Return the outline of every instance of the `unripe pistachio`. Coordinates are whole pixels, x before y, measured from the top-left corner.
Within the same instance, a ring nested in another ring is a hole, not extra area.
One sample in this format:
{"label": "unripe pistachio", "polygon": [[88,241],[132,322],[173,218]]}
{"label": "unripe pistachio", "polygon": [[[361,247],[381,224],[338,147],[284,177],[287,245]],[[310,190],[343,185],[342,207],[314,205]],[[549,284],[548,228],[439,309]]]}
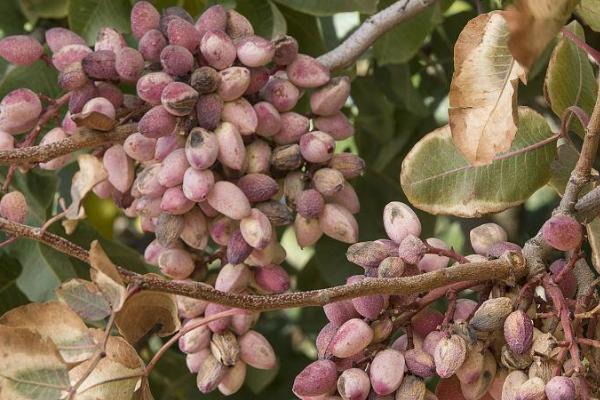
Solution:
{"label": "unripe pistachio", "polygon": [[272,233],[272,229],[271,224],[267,217],[259,209],[252,209],[249,216],[243,218],[240,222],[240,228],[242,235],[247,243],[254,248],[263,249],[267,246],[271,239]]}
{"label": "unripe pistachio", "polygon": [[202,36],[200,32],[196,29],[193,24],[181,18],[172,18],[167,24],[166,35],[170,44],[184,47],[193,53],[196,53],[199,47]]}
{"label": "unripe pistachio", "polygon": [[483,371],[485,360],[485,351],[486,351],[484,343],[480,342],[476,342],[468,351],[466,359],[456,373],[457,378],[461,381],[461,384],[474,384],[479,378]]}
{"label": "unripe pistachio", "polygon": [[186,363],[188,370],[192,373],[198,373],[204,362],[207,357],[211,354],[209,349],[207,347],[196,353],[186,354]]}
{"label": "unripe pistachio", "polygon": [[70,65],[77,62],[81,62],[85,57],[92,53],[91,49],[85,45],[81,44],[70,44],[63,47],[52,55],[52,63],[55,68],[59,71],[63,71]]}
{"label": "unripe pistachio", "polygon": [[353,126],[345,115],[341,111],[329,116],[319,116],[313,120],[316,128],[321,131],[326,132],[336,140],[343,140],[353,136],[355,131]]}
{"label": "unripe pistachio", "polygon": [[250,83],[250,72],[247,68],[241,67],[229,67],[219,72],[220,80],[220,84],[218,88],[218,93],[222,99],[226,102],[232,101],[242,96],[247,89]]}
{"label": "unripe pistachio", "polygon": [[[223,317],[212,321],[207,325],[213,333],[221,333],[227,330],[231,322],[232,318],[231,316],[227,317]],[[206,308],[205,313],[205,317],[209,317],[216,314],[229,310],[230,308],[226,306],[214,303],[209,303]]]}
{"label": "unripe pistachio", "polygon": [[470,232],[470,238],[473,249],[479,254],[486,255],[491,246],[497,243],[502,242],[507,240],[507,234],[505,230],[495,223],[486,223],[472,229]]}
{"label": "unripe pistachio", "polygon": [[487,350],[484,355],[484,362],[482,370],[479,375],[477,380],[471,384],[468,384],[461,381],[461,390],[466,400],[475,400],[480,399],[485,396],[492,384],[496,374],[497,366],[494,356]]}
{"label": "unripe pistachio", "polygon": [[[201,325],[185,334],[179,338],[178,344],[181,351],[188,354],[191,353],[196,353],[209,346],[211,339],[211,332],[206,325]],[[201,322],[203,318],[194,318],[188,320],[182,325],[182,329]]]}
{"label": "unripe pistachio", "polygon": [[299,141],[301,153],[304,159],[313,163],[323,163],[329,160],[332,156],[335,149],[335,140],[326,133],[318,131],[312,131],[301,136]]}
{"label": "unripe pistachio", "polygon": [[212,170],[198,170],[191,167],[184,172],[182,188],[184,193],[187,198],[193,201],[200,202],[205,201],[209,193],[213,188],[215,179]]}
{"label": "unripe pistachio", "polygon": [[572,217],[564,215],[553,215],[542,227],[542,236],[549,245],[558,250],[564,251],[573,250],[579,246],[583,237],[581,224]]}
{"label": "unripe pistachio", "polygon": [[173,78],[169,75],[163,72],[152,72],[143,76],[137,81],[136,88],[137,95],[143,100],[152,105],[157,105],[161,104],[161,95],[164,89],[169,83],[173,82]]}
{"label": "unripe pistachio", "polygon": [[316,338],[315,343],[317,350],[318,357],[321,359],[323,358],[327,358],[331,356],[331,342],[337,331],[340,326],[332,322],[329,322],[322,328]]}
{"label": "unripe pistachio", "polygon": [[554,375],[554,368],[556,363],[549,361],[544,360],[540,358],[536,357],[530,366],[528,372],[528,376],[530,379],[536,377],[541,378],[547,384]]}
{"label": "unripe pistachio", "polygon": [[181,82],[171,82],[166,85],[161,94],[161,102],[162,104],[168,112],[176,116],[185,116],[191,113],[195,106],[199,96],[198,92],[188,85]]}
{"label": "unripe pistachio", "polygon": [[268,137],[275,135],[281,128],[282,124],[280,115],[276,108],[270,103],[263,101],[255,103],[253,107],[257,117],[257,122],[256,133],[261,136]]}
{"label": "unripe pistachio", "polygon": [[117,190],[123,193],[127,192],[133,183],[134,175],[134,169],[133,160],[128,157],[122,145],[119,144],[115,144],[108,149],[104,154],[103,159],[103,164],[108,174],[108,180]]}
{"label": "unripe pistachio", "polygon": [[298,54],[298,43],[295,38],[287,35],[283,35],[275,38],[273,42],[275,47],[275,50],[273,58],[273,62],[278,65],[287,65],[293,62]]}
{"label": "unripe pistachio", "polygon": [[239,220],[250,215],[251,211],[249,202],[245,195],[238,187],[231,183],[226,181],[218,181],[214,186],[207,198],[208,203],[215,209],[231,219]]}
{"label": "unripe pistachio", "polygon": [[222,5],[218,4],[207,8],[199,17],[195,25],[197,30],[203,35],[208,31],[213,30],[218,30],[225,31],[227,22],[227,14],[225,9]]}
{"label": "unripe pistachio", "polygon": [[208,304],[205,300],[198,299],[177,295],[176,298],[178,309],[178,314],[180,318],[188,319],[195,318],[201,316],[204,312]]}
{"label": "unripe pistachio", "polygon": [[563,376],[554,376],[545,386],[545,392],[548,400],[576,400],[576,389],[575,385],[571,379],[567,377]]}
{"label": "unripe pistachio", "polygon": [[379,395],[387,395],[392,393],[399,388],[404,378],[405,366],[404,356],[399,351],[391,349],[387,349],[377,353],[373,359],[369,370],[369,374],[373,390]]}
{"label": "unripe pistachio", "polygon": [[320,215],[323,210],[325,203],[323,197],[317,190],[313,189],[308,189],[299,193],[296,197],[295,203],[297,212],[302,216],[308,219],[312,218],[316,218]]}
{"label": "unripe pistachio", "polygon": [[138,174],[134,183],[135,190],[142,196],[157,197],[161,196],[164,192],[167,189],[159,183],[158,178],[159,173],[161,168],[160,164],[154,164],[149,166],[143,170]]}
{"label": "unripe pistachio", "polygon": [[186,153],[184,149],[176,149],[165,158],[161,164],[161,167],[157,177],[160,184],[166,187],[173,187],[179,185],[183,182],[184,175],[189,166],[188,161],[186,157]]}
{"label": "unripe pistachio", "polygon": [[238,360],[233,367],[229,368],[226,374],[218,385],[218,389],[223,395],[227,396],[231,395],[235,393],[240,390],[245,380],[246,374],[246,365],[242,360]]}
{"label": "unripe pistachio", "polygon": [[329,83],[311,94],[310,101],[311,109],[315,114],[323,116],[331,116],[337,113],[344,105],[350,93],[350,79],[345,76],[332,78]]}
{"label": "unripe pistachio", "polygon": [[159,25],[160,21],[160,14],[152,4],[146,1],[138,1],[132,8],[130,17],[131,23],[131,29],[132,33],[136,39],[140,39],[146,32],[152,29],[156,29]]}
{"label": "unripe pistachio", "polygon": [[[437,270],[444,268],[448,265],[449,259],[448,257],[434,254],[424,254],[420,261],[418,263],[418,267],[420,271],[425,272],[429,272]],[[439,239],[435,238],[429,238],[425,240],[430,246],[447,250],[449,249],[445,242]]]}
{"label": "unripe pistachio", "polygon": [[326,235],[336,240],[346,243],[355,243],[358,239],[358,225],[353,215],[345,208],[336,204],[326,204],[319,219],[320,228]]}
{"label": "unripe pistachio", "polygon": [[523,310],[517,310],[508,315],[508,316],[504,322],[504,336],[509,347],[513,351],[519,354],[523,354],[531,349],[533,338],[533,322]]}
{"label": "unripe pistachio", "polygon": [[420,377],[425,378],[433,376],[436,373],[435,364],[432,356],[421,349],[413,348],[414,349],[407,350],[404,354],[406,366],[410,372]]}
{"label": "unripe pistachio", "polygon": [[231,319],[231,330],[239,336],[245,335],[244,334],[249,331],[256,321],[258,319],[259,313],[243,312],[245,313],[241,313],[233,315]]}
{"label": "unripe pistachio", "polygon": [[152,198],[144,196],[137,199],[135,208],[139,215],[153,219],[158,217],[162,213],[161,206],[162,197]]}
{"label": "unripe pistachio", "polygon": [[5,95],[0,102],[0,130],[13,134],[18,134],[30,129],[35,125],[42,110],[42,105],[37,95],[29,89],[21,88],[12,91]]}
{"label": "unripe pistachio", "polygon": [[325,394],[329,392],[335,387],[337,375],[335,362],[328,360],[318,360],[305,367],[295,378],[292,391],[298,396],[317,396]]}
{"label": "unripe pistachio", "polygon": [[288,290],[290,286],[290,276],[280,265],[274,264],[264,266],[254,269],[254,279],[257,286],[263,291],[269,293],[282,293]]}
{"label": "unripe pistachio", "polygon": [[400,244],[405,237],[410,234],[417,237],[421,234],[421,224],[415,212],[406,204],[399,202],[390,202],[385,206],[383,214],[384,227],[389,238],[395,242]]}
{"label": "unripe pistachio", "polygon": [[440,340],[435,348],[433,356],[436,367],[436,371],[439,376],[443,378],[448,378],[453,375],[462,365],[466,358],[467,352],[467,348],[464,339],[457,335],[452,335],[449,337],[445,337]]}
{"label": "unripe pistachio", "polygon": [[215,134],[202,128],[193,128],[188,137],[185,146],[185,153],[188,161],[191,166],[196,169],[201,170],[207,169],[213,165],[217,158],[219,149],[219,143]]}
{"label": "unripe pistachio", "polygon": [[24,196],[21,192],[17,191],[13,191],[4,195],[0,200],[0,216],[13,222],[20,223],[24,223],[27,216],[28,208],[27,202]]}
{"label": "unripe pistachio", "polygon": [[302,163],[302,159],[300,151],[300,147],[296,144],[289,145],[279,146],[274,148],[271,154],[270,163],[273,167],[281,171],[289,171],[294,170],[300,167]]}
{"label": "unripe pistachio", "polygon": [[265,67],[257,67],[255,68],[249,68],[250,74],[250,83],[244,95],[254,95],[258,93],[267,83],[270,77],[270,71]]}
{"label": "unripe pistachio", "polygon": [[252,25],[248,19],[238,12],[230,8],[227,12],[226,33],[234,40],[241,39],[254,34],[254,31]]}
{"label": "unripe pistachio", "polygon": [[220,270],[214,285],[215,289],[224,292],[238,292],[245,289],[250,281],[251,277],[251,273],[247,266],[243,264],[225,264]]}
{"label": "unripe pistachio", "polygon": [[178,241],[179,237],[183,230],[185,224],[183,216],[165,214],[161,214],[158,218],[156,225],[155,235],[160,245],[166,248],[172,247]]}
{"label": "unripe pistachio", "polygon": [[454,313],[453,318],[454,321],[466,321],[471,315],[478,305],[476,301],[470,299],[466,299],[457,299]]}
{"label": "unripe pistachio", "polygon": [[298,245],[302,248],[313,245],[319,240],[323,233],[320,226],[318,219],[308,219],[303,217],[299,214],[297,214],[294,223],[294,231],[295,235]]}
{"label": "unripe pistachio", "polygon": [[237,182],[237,186],[242,190],[250,202],[259,202],[266,201],[273,197],[278,191],[278,186],[276,181],[269,176],[264,174],[252,173],[244,176]]}
{"label": "unripe pistachio", "polygon": [[236,126],[241,134],[247,136],[253,134],[256,130],[258,122],[256,114],[251,104],[244,98],[238,98],[238,99],[224,103],[221,117],[223,121],[229,122]]}
{"label": "unripe pistachio", "polygon": [[344,185],[345,181],[342,174],[338,171],[330,168],[321,168],[314,174],[312,180],[316,190],[324,196],[331,196],[342,189]]}
{"label": "unripe pistachio", "polygon": [[258,173],[268,173],[270,166],[271,152],[271,148],[264,140],[256,139],[246,147],[246,158],[245,160],[247,165],[246,172],[247,174]]}
{"label": "unripe pistachio", "polygon": [[153,29],[146,32],[139,40],[138,45],[138,49],[141,54],[145,60],[155,63],[160,63],[161,59],[161,54],[163,50],[167,45],[167,40],[164,36],[158,29]]}
{"label": "unripe pistachio", "polygon": [[175,116],[169,113],[163,105],[158,105],[147,111],[138,123],[138,128],[139,132],[148,137],[153,138],[157,138],[169,135],[172,133],[176,125],[176,120]]}
{"label": "unripe pistachio", "polygon": [[550,357],[553,353],[556,348],[557,344],[556,338],[550,333],[542,333],[534,329],[534,338],[532,346],[531,353],[541,356]]}
{"label": "unripe pistachio", "polygon": [[545,394],[544,390],[545,386],[544,382],[539,378],[533,378],[526,381],[517,389],[516,393],[515,400],[542,400],[545,398]]}
{"label": "unripe pistachio", "polygon": [[512,311],[512,300],[507,297],[499,297],[484,301],[474,314],[469,324],[478,330],[488,332],[494,331],[502,328],[505,320]]}
{"label": "unripe pistachio", "polygon": [[156,145],[156,140],[152,138],[147,137],[138,132],[128,136],[123,145],[125,151],[128,156],[135,160],[141,162],[151,161],[154,157]]}
{"label": "unripe pistachio", "polygon": [[275,367],[277,363],[275,353],[272,347],[266,338],[258,332],[250,330],[238,339],[240,346],[240,358],[247,364],[255,368],[262,369],[271,369]]}
{"label": "unripe pistachio", "polygon": [[398,255],[405,263],[414,265],[418,264],[427,250],[427,247],[423,244],[422,240],[412,234],[408,234],[402,241],[398,249]]}
{"label": "unripe pistachio", "polygon": [[[57,127],[52,129],[43,136],[39,144],[42,145],[46,145],[60,141],[67,138],[66,132],[60,127]],[[67,154],[62,156],[58,157],[46,162],[38,164],[40,168],[48,170],[57,170],[61,168],[68,163],[71,158],[71,154]]]}
{"label": "unripe pistachio", "polygon": [[286,71],[290,81],[295,85],[304,88],[313,88],[321,86],[328,82],[330,77],[329,70],[314,58],[303,54],[298,54],[292,63],[288,65]]}
{"label": "unripe pistachio", "polygon": [[238,264],[246,260],[247,257],[252,253],[253,249],[246,241],[243,237],[242,232],[238,229],[231,233],[227,242],[227,261],[232,264]]}
{"label": "unripe pistachio", "polygon": [[356,192],[352,186],[348,182],[344,182],[343,188],[331,196],[327,197],[327,202],[332,203],[338,204],[344,207],[349,210],[353,214],[357,214],[360,210],[360,201]]}
{"label": "unripe pistachio", "polygon": [[63,47],[72,44],[87,45],[84,39],[75,33],[68,29],[60,27],[49,28],[45,33],[45,40],[51,52],[55,53]]}
{"label": "unripe pistachio", "polygon": [[138,50],[128,47],[123,47],[115,52],[115,69],[122,82],[126,82],[135,83],[140,77],[144,70],[144,59],[142,55]]}
{"label": "unripe pistachio", "polygon": [[297,143],[304,134],[308,132],[310,123],[309,119],[302,115],[294,112],[285,112],[280,115],[281,121],[281,128],[273,137],[274,142],[277,144],[292,144]]}
{"label": "unripe pistachio", "polygon": [[184,279],[191,275],[195,267],[194,262],[189,253],[185,250],[173,248],[175,249],[167,249],[159,254],[158,263],[162,273],[175,279]]}
{"label": "unripe pistachio", "polygon": [[122,35],[114,29],[109,27],[102,27],[98,32],[94,46],[94,51],[108,50],[112,51],[116,53],[120,49],[127,45]]}
{"label": "unripe pistachio", "polygon": [[163,195],[160,204],[161,210],[168,213],[177,215],[184,214],[193,208],[194,203],[186,197],[183,191],[181,186],[176,186],[167,189]]}
{"label": "unripe pistachio", "polygon": [[395,400],[425,400],[427,390],[424,381],[414,376],[408,375],[403,380],[395,395]]}
{"label": "unripe pistachio", "polygon": [[331,351],[334,356],[342,358],[347,358],[365,349],[369,344],[373,338],[373,331],[370,326],[360,319],[356,318],[352,318],[341,325],[332,340],[331,345]]}
{"label": "unripe pistachio", "polygon": [[496,374],[488,391],[488,395],[494,400],[502,400],[503,390],[503,386],[506,378],[508,374],[508,369],[498,369]]}
{"label": "unripe pistachio", "polygon": [[167,45],[161,50],[160,57],[160,63],[166,73],[173,76],[180,76],[185,75],[191,71],[194,65],[194,57],[190,51],[184,47],[176,45]]}
{"label": "unripe pistachio", "polygon": [[283,191],[287,204],[295,205],[298,196],[305,188],[306,178],[304,173],[300,171],[294,171],[287,174],[284,179],[283,186]]}
{"label": "unripe pistachio", "polygon": [[200,50],[204,58],[208,64],[216,69],[221,70],[231,66],[236,58],[236,49],[230,37],[225,32],[216,30],[212,30],[205,33],[201,41]]}
{"label": "unripe pistachio", "polygon": [[260,92],[262,98],[273,105],[281,113],[292,110],[296,105],[299,99],[300,95],[299,89],[286,79],[276,77],[272,77],[264,86]]}
{"label": "unripe pistachio", "polygon": [[226,331],[222,333],[214,333],[210,342],[211,351],[214,357],[222,364],[226,366],[231,367],[235,365],[239,359],[240,353],[240,347],[236,338],[235,334],[229,331]]}
{"label": "unripe pistachio", "polygon": [[212,130],[216,129],[221,118],[224,104],[222,98],[217,94],[214,93],[200,96],[196,104],[196,111],[198,122],[198,126],[205,129]]}
{"label": "unripe pistachio", "polygon": [[239,131],[238,130],[235,125],[228,122],[223,122],[218,127],[215,132],[219,146],[218,159],[226,166],[235,170],[241,170],[243,166],[245,157],[245,149],[243,141]]}
{"label": "unripe pistachio", "polygon": [[225,376],[227,372],[227,368],[222,364],[211,354],[206,356],[199,369],[197,377],[197,386],[201,393],[208,393],[214,390]]}
{"label": "unripe pistachio", "polygon": [[289,209],[284,204],[274,201],[269,201],[256,204],[256,208],[265,214],[273,226],[286,226],[290,224],[293,220],[293,215]]}
{"label": "unripe pistachio", "polygon": [[[376,320],[385,307],[386,303],[386,298],[382,295],[372,295],[370,296],[365,296],[354,298],[352,300],[352,304],[356,311],[362,316],[370,320]],[[347,278],[347,284],[352,284],[357,283],[365,279],[364,275],[355,275]]]}
{"label": "unripe pistachio", "polygon": [[14,146],[15,140],[14,136],[9,133],[4,131],[0,131],[0,150],[10,150],[14,149]]}
{"label": "unripe pistachio", "polygon": [[369,394],[370,388],[370,382],[369,377],[366,372],[358,368],[351,368],[344,371],[339,377],[337,381],[337,388],[338,392],[342,397],[343,399],[354,400],[366,400]]}
{"label": "unripe pistachio", "polygon": [[89,82],[88,77],[83,68],[81,62],[76,62],[69,65],[64,70],[59,73],[59,85],[63,90],[71,91],[82,87]]}
{"label": "unripe pistachio", "polygon": [[260,267],[270,264],[281,264],[285,260],[286,256],[286,252],[282,245],[277,241],[275,236],[272,236],[271,241],[265,249],[254,249],[249,257],[246,261],[249,265]]}
{"label": "unripe pistachio", "polygon": [[419,336],[424,338],[431,332],[436,330],[438,326],[442,323],[444,318],[443,314],[436,310],[429,307],[427,307],[415,314],[411,320],[413,327],[414,332]]}
{"label": "unripe pistachio", "polygon": [[261,37],[253,35],[255,36],[247,36],[236,42],[237,56],[240,62],[249,67],[258,67],[269,63],[273,58],[275,51],[275,46],[269,41]]}

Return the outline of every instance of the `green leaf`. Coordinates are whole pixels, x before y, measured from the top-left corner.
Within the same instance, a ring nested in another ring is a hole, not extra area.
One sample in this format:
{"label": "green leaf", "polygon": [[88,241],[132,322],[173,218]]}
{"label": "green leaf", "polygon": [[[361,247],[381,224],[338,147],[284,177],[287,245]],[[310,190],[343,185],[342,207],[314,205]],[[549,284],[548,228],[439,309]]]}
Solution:
{"label": "green leaf", "polygon": [[27,329],[0,326],[0,348],[11,350],[0,353],[0,374],[2,385],[2,398],[14,400],[55,400],[61,398],[64,390],[68,389],[69,383],[67,366],[61,357],[52,341],[43,338],[38,334]]}
{"label": "green leaf", "polygon": [[236,10],[245,16],[252,24],[256,34],[266,38],[273,38],[281,34],[285,34],[287,30],[287,24],[285,18],[277,6],[272,1],[256,0],[243,0],[237,2]]}
{"label": "green leaf", "polygon": [[600,3],[596,0],[580,0],[580,4],[576,6],[575,11],[583,20],[587,24],[595,31],[600,33]]}
{"label": "green leaf", "polygon": [[[433,214],[451,214],[464,217],[477,217],[488,213],[497,212],[522,203],[535,191],[548,182],[550,175],[550,165],[556,153],[556,143],[550,139],[554,135],[544,118],[534,111],[523,107],[519,109],[519,128],[509,151],[498,155],[490,165],[473,167],[453,144],[449,126],[445,126],[426,135],[409,153],[402,164],[401,185],[409,200],[414,206]],[[549,139],[547,143],[540,145],[545,139]],[[535,148],[529,148],[533,145],[539,145]]]}
{"label": "green leaf", "polygon": [[19,0],[20,6],[22,11],[32,23],[35,23],[39,18],[58,19],[66,17],[68,12],[69,0]]}
{"label": "green leaf", "polygon": [[551,175],[549,185],[560,194],[564,193],[567,183],[579,157],[579,153],[578,151],[570,140],[559,139],[557,146],[557,153],[556,158],[551,165]]}
{"label": "green leaf", "polygon": [[55,195],[58,185],[58,181],[56,175],[53,171],[45,171],[38,169],[33,169],[24,174],[20,172],[16,172],[13,184],[15,188],[23,193],[27,200],[28,206],[28,212],[29,222],[35,225],[41,225],[47,218],[47,213],[54,200]]}
{"label": "green leaf", "polygon": [[77,277],[77,274],[73,265],[67,256],[38,242],[33,241],[29,239],[19,239],[15,244],[11,246],[11,251],[23,267],[23,271],[17,281],[19,287],[27,296],[29,300],[38,302],[45,301],[53,297],[55,289],[64,281]]}
{"label": "green leaf", "polygon": [[[379,67],[375,69],[375,78],[379,87],[386,95],[389,99],[398,104],[404,109],[420,117],[425,117],[432,112],[424,105],[424,100],[420,93],[414,85],[412,80],[410,68],[406,63],[401,65],[389,65],[385,67]],[[390,85],[390,81],[395,84]]]}
{"label": "green leaf", "polygon": [[286,20],[288,34],[296,38],[303,53],[316,57],[324,53],[326,50],[316,17],[302,13],[290,8],[284,7],[279,7]]}
{"label": "green leaf", "polygon": [[96,38],[98,32],[102,27],[109,26],[122,33],[128,33],[130,30],[130,21],[129,19],[131,7],[130,3],[126,0],[70,0],[69,9],[69,25],[71,29],[82,36],[89,44],[93,44]]}
{"label": "green leaf", "polygon": [[20,33],[24,30],[25,19],[19,7],[17,0],[4,0],[0,2],[0,27],[1,36],[5,36]]}
{"label": "green leaf", "polygon": [[[566,38],[562,37],[554,50],[547,69],[544,88],[547,100],[556,115],[561,118],[565,109],[575,105],[580,107],[590,115],[595,103],[598,87],[591,64],[587,57],[586,53]],[[582,38],[585,38],[582,27],[574,20],[567,28]],[[584,130],[577,118],[573,117],[570,128],[582,137]]]}
{"label": "green leaf", "polygon": [[58,76],[56,71],[45,63],[41,61],[38,61],[29,66],[13,67],[6,73],[0,83],[0,95],[2,97],[12,90],[19,88],[28,88],[37,93],[46,95],[54,98],[58,96],[60,90],[57,84],[58,80]]}
{"label": "green leaf", "polygon": [[17,286],[17,279],[22,269],[17,260],[5,254],[0,257],[0,315],[13,308],[27,303],[27,298],[20,290]]}
{"label": "green leaf", "polygon": [[276,2],[284,5],[304,13],[317,16],[331,15],[342,12],[358,12],[367,14],[371,14],[377,11],[377,0],[275,0]]}
{"label": "green leaf", "polygon": [[83,319],[89,321],[98,321],[104,319],[111,314],[111,309],[110,305],[102,293],[96,285],[88,281],[80,279],[73,279],[63,284],[56,290],[56,294],[59,299],[66,304]]}
{"label": "green leaf", "polygon": [[[415,16],[400,24],[379,38],[374,45],[374,53],[379,65],[394,64],[404,63],[411,59],[418,51],[427,37],[442,20],[442,14],[438,3],[436,3]],[[386,0],[379,3],[379,9],[382,9],[394,3],[396,0]]]}

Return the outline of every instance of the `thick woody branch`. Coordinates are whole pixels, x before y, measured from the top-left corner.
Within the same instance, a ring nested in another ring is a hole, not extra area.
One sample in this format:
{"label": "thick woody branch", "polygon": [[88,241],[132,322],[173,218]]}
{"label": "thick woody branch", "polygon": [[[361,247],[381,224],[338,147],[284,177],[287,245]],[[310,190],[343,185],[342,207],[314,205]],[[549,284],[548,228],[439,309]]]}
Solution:
{"label": "thick woody branch", "polygon": [[364,21],[347,39],[334,49],[318,58],[323,65],[332,70],[348,66],[364,53],[379,37],[393,28],[402,22],[409,19],[423,10],[436,2],[436,0],[399,0],[390,6],[373,15]]}
{"label": "thick woody branch", "polygon": [[[120,267],[119,271],[127,283],[134,284],[142,289],[160,291],[205,300],[211,302],[248,310],[263,311],[298,307],[321,306],[341,300],[376,294],[399,294],[408,295],[426,292],[455,283],[467,281],[474,282],[486,280],[513,280],[521,278],[526,275],[527,271],[524,260],[519,254],[508,253],[502,259],[481,262],[460,264],[449,268],[413,276],[388,279],[378,278],[366,279],[358,283],[311,291],[271,295],[251,295],[224,293],[202,283],[170,281],[155,276],[139,275]],[[0,218],[0,229],[15,236],[33,239],[44,243],[64,253],[89,263],[89,255],[86,250],[57,235],[42,231],[38,228],[16,223]]]}
{"label": "thick woody branch", "polygon": [[78,133],[59,141],[45,145],[33,146],[8,150],[0,150],[0,165],[14,165],[45,162],[66,154],[85,148],[94,147],[105,144],[122,141],[137,130],[137,124],[132,123],[119,126],[108,132],[97,131],[86,128],[79,128]]}

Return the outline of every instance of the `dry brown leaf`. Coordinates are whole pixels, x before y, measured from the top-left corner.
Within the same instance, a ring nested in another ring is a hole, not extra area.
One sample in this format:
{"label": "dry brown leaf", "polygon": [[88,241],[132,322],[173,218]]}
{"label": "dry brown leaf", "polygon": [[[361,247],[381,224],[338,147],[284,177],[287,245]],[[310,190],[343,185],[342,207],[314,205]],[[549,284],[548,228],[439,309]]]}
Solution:
{"label": "dry brown leaf", "polygon": [[111,307],[98,286],[91,282],[80,279],[73,279],[64,283],[55,291],[58,298],[67,305],[83,319],[89,321],[99,321],[104,319],[110,315],[111,311]]}
{"label": "dry brown leaf", "polygon": [[121,310],[127,296],[127,291],[123,281],[116,267],[108,257],[97,240],[91,243],[89,255],[90,260],[90,264],[92,268],[90,272],[92,280],[100,289],[103,294],[109,302],[114,312]]}
{"label": "dry brown leaf", "polygon": [[0,318],[0,325],[17,328],[26,328],[39,334],[42,338],[52,340],[66,363],[76,363],[86,360],[92,356],[97,346],[89,330],[81,318],[66,305],[57,301],[52,301],[45,303],[32,303],[10,310]]}
{"label": "dry brown leaf", "polygon": [[38,400],[54,398],[59,399],[69,387],[68,372],[66,365],[53,342],[26,328],[17,328],[0,325],[0,366],[1,398],[15,400]]}
{"label": "dry brown leaf", "polygon": [[510,35],[508,46],[514,58],[529,71],[534,63],[568,19],[579,0],[517,0],[513,6],[509,6],[504,13]]}
{"label": "dry brown leaf", "polygon": [[135,294],[128,299],[121,310],[116,317],[115,322],[122,336],[131,344],[135,344],[150,332],[157,329],[156,333],[160,336],[165,336],[175,333],[180,327],[180,321],[178,317],[178,311],[175,296],[170,294],[150,291],[142,291]]}
{"label": "dry brown leaf", "polygon": [[91,267],[96,270],[102,272],[115,282],[121,285],[124,285],[123,281],[115,265],[109,258],[97,240],[94,240],[90,246],[90,250],[89,254],[90,262]]}
{"label": "dry brown leaf", "polygon": [[91,111],[93,112],[75,114],[71,117],[77,126],[81,126],[100,131],[106,132],[112,130],[116,124],[115,120],[101,113],[95,111]]}
{"label": "dry brown leaf", "polygon": [[517,123],[518,119],[516,99],[517,95],[518,79],[525,80],[523,68],[513,59],[507,47],[508,32],[505,20],[499,12],[485,13],[469,21],[459,36],[454,49],[455,70],[449,95],[449,122],[454,143],[472,165],[483,165],[491,163],[496,154],[508,150],[517,131]]}
{"label": "dry brown leaf", "polygon": [[82,154],[78,156],[79,170],[73,176],[71,188],[71,193],[72,203],[67,209],[65,215],[66,219],[63,224],[67,230],[67,234],[72,233],[76,226],[76,222],[85,217],[85,213],[81,204],[84,198],[93,188],[97,184],[104,180],[108,177],[107,173],[101,161],[96,157],[89,154]]}

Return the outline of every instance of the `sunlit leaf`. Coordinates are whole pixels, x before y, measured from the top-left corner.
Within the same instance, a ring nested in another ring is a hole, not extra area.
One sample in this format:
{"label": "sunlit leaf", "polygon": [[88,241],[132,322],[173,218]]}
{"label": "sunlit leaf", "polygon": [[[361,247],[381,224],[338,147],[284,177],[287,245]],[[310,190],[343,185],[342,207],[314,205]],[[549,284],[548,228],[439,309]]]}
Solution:
{"label": "sunlit leaf", "polygon": [[164,293],[149,291],[142,291],[135,294],[128,299],[121,310],[117,315],[115,321],[121,335],[130,343],[134,344],[144,337],[150,332],[154,332],[161,336],[169,335],[180,329],[180,321],[178,317],[178,310],[174,295]]}
{"label": "sunlit leaf", "polygon": [[91,282],[80,279],[73,279],[63,284],[56,290],[56,294],[59,299],[66,304],[82,318],[88,321],[97,321],[102,320],[109,316],[111,311],[110,305],[98,287]]}
{"label": "sunlit leaf", "polygon": [[19,0],[20,7],[29,20],[35,23],[36,20],[40,18],[59,19],[67,16],[69,0]]}
{"label": "sunlit leaf", "polygon": [[534,191],[548,182],[550,175],[550,165],[556,153],[555,137],[544,118],[533,110],[522,107],[519,111],[519,129],[509,151],[499,154],[491,164],[483,166],[472,166],[454,145],[452,141],[449,127],[445,126],[430,133],[418,142],[406,157],[402,165],[401,180],[402,187],[412,205],[433,214],[451,214],[464,217],[477,217],[488,213],[501,211],[509,207],[523,203]]}
{"label": "sunlit leaf", "polygon": [[490,163],[495,155],[509,149],[517,130],[517,114],[516,99],[519,76],[523,79],[523,70],[510,54],[507,45],[508,33],[506,23],[500,13],[494,12],[487,14],[483,14],[469,21],[459,36],[455,46],[454,56],[455,68],[449,95],[449,123],[455,145],[472,165],[482,165]]}
{"label": "sunlit leaf", "polygon": [[509,6],[504,13],[510,34],[508,45],[511,52],[515,59],[529,71],[534,63],[570,16],[575,6],[579,0],[517,0],[513,6]]}
{"label": "sunlit leaf", "polygon": [[[585,52],[579,48],[567,38],[562,37],[553,51],[547,70],[544,85],[546,98],[551,108],[558,117],[562,118],[565,109],[571,106],[578,106],[590,115],[594,106],[598,90],[598,86],[592,66]],[[578,134],[583,137],[584,130],[578,118],[573,116],[569,127]],[[584,40],[585,38],[582,27],[574,20],[566,27]]]}
{"label": "sunlit leaf", "polygon": [[91,357],[97,347],[87,327],[77,314],[65,305],[56,301],[44,303],[33,303],[16,308],[4,314],[0,319],[0,325],[29,329],[54,342],[64,360],[68,363],[75,363],[83,361]]}
{"label": "sunlit leaf", "polygon": [[53,342],[28,329],[11,327],[0,325],[0,362],[1,394],[3,399],[18,400],[55,400],[60,398],[65,390],[69,387],[69,383],[67,367]]}
{"label": "sunlit leaf", "polygon": [[580,0],[580,3],[576,6],[575,10],[580,17],[596,32],[600,32],[600,3],[596,0]]}
{"label": "sunlit leaf", "polygon": [[149,383],[147,378],[142,378],[142,380],[140,388],[136,390],[132,399],[133,400],[154,400]]}

